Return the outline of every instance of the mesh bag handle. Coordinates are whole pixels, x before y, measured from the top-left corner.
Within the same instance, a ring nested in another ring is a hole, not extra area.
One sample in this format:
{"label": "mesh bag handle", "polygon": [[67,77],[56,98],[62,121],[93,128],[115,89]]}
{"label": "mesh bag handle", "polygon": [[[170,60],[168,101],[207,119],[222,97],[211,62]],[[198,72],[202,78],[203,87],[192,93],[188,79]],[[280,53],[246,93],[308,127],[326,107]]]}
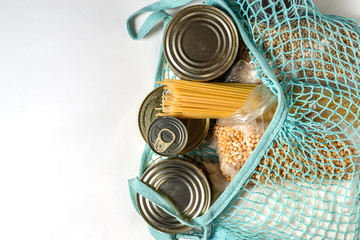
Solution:
{"label": "mesh bag handle", "polygon": [[[127,29],[130,36],[135,40],[141,39],[152,29],[155,24],[161,20],[164,20],[164,26],[166,26],[171,17],[165,10],[166,10],[182,6],[192,2],[192,0],[161,0],[156,2],[137,11],[130,16],[127,20]],[[132,27],[133,19],[137,16],[146,12],[152,12],[145,21],[141,27],[138,33],[135,32]]]}
{"label": "mesh bag handle", "polygon": [[[269,80],[267,84],[270,88],[278,97],[278,105],[277,110],[269,126],[251,155],[239,172],[226,189],[205,214],[189,222],[185,222],[177,215],[175,211],[168,202],[148,186],[136,178],[129,180],[129,188],[134,206],[138,211],[135,198],[136,192],[145,197],[181,222],[193,227],[203,229],[204,233],[202,237],[183,235],[195,239],[209,239],[212,234],[212,222],[231,202],[243,184],[257,166],[267,147],[270,145],[283,124],[287,113],[286,106],[285,96],[281,87],[272,69],[264,56],[259,50],[255,44],[247,34],[243,25],[235,15],[229,6],[222,0],[211,0],[203,4],[210,5],[221,9],[232,17],[244,42],[256,59]],[[127,25],[130,36],[136,40],[143,38],[159,20],[164,20],[165,27],[172,17],[163,10],[165,10],[181,6],[190,3],[192,0],[187,0],[183,1],[179,0],[162,0],[141,9],[130,16],[127,21]],[[135,17],[144,12],[153,12],[146,20],[140,29],[139,33],[135,33],[131,27],[131,23]],[[141,162],[139,175],[141,176],[145,170],[150,158],[151,150],[146,145]],[[162,73],[165,60],[161,44],[159,61],[156,72],[155,81],[162,80]],[[149,227],[152,234],[157,239],[176,239],[182,235],[163,234]]]}
{"label": "mesh bag handle", "polygon": [[[135,40],[139,40],[146,36],[149,31],[153,28],[156,23],[162,20],[164,21],[164,30],[171,18],[171,16],[164,10],[167,10],[186,5],[194,0],[161,0],[139,10],[134,13],[128,18],[126,23],[128,32],[131,37]],[[163,75],[163,70],[165,59],[163,52],[163,48],[161,43],[159,58],[155,76],[154,89],[160,85],[156,83],[156,79],[162,79]],[[151,13],[140,28],[138,33],[132,28],[133,21],[136,17],[141,14],[147,12],[151,12]]]}

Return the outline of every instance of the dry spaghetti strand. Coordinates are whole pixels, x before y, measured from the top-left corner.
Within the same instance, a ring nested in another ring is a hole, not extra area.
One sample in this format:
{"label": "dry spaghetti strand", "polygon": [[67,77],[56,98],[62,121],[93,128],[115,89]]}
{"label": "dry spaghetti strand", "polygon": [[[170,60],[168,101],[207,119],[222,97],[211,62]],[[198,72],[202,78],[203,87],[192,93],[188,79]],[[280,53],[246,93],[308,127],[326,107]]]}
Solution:
{"label": "dry spaghetti strand", "polygon": [[166,79],[160,82],[166,90],[164,96],[163,94],[161,113],[157,114],[160,116],[171,116],[181,118],[221,118],[229,116],[239,109],[240,109],[246,99],[253,89],[259,85],[251,84],[221,83],[195,82],[173,79]]}

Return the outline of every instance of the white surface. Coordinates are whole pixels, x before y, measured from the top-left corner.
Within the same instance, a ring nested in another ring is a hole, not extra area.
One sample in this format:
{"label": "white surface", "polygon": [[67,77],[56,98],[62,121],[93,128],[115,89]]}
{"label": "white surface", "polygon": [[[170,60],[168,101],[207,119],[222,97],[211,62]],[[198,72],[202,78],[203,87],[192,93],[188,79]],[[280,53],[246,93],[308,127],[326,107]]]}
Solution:
{"label": "white surface", "polygon": [[[161,37],[160,28],[143,40],[135,42],[126,34],[125,21],[130,14],[153,1],[133,0],[129,1],[41,0],[1,0],[0,5],[0,239],[55,240],[79,240],[152,239],[145,223],[132,207],[128,192],[127,180],[137,175],[139,162],[144,145],[137,126],[137,113],[142,100],[152,88]],[[360,19],[360,2],[356,0],[316,0],[319,9],[328,14],[337,14]]]}

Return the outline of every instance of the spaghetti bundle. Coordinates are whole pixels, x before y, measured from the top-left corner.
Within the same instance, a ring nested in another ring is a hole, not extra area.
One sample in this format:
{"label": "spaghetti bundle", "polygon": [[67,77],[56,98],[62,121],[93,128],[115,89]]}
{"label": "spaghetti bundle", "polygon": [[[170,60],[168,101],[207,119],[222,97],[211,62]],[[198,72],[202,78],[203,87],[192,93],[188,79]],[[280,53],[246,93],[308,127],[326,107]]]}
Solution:
{"label": "spaghetti bundle", "polygon": [[163,96],[161,113],[157,114],[160,116],[171,116],[179,118],[223,118],[229,116],[239,109],[240,109],[246,99],[250,93],[257,85],[253,84],[222,83],[195,82],[173,79],[165,79],[164,81],[160,82],[166,90]]}

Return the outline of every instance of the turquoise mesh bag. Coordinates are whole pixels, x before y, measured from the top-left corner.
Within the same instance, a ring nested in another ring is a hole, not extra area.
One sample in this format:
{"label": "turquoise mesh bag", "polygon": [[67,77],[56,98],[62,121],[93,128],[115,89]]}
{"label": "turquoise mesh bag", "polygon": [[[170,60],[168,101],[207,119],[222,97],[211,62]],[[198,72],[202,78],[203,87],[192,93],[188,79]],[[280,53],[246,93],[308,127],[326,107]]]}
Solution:
{"label": "turquoise mesh bag", "polygon": [[[293,0],[291,6],[285,6],[283,1],[275,0],[264,1],[254,0],[215,0],[204,3],[220,8],[232,17],[256,67],[257,77],[276,95],[278,105],[274,117],[253,152],[226,189],[214,203],[206,214],[188,222],[182,220],[168,202],[152,189],[135,177],[129,181],[130,194],[136,209],[135,194],[139,193],[185,224],[192,226],[193,230],[180,234],[165,234],[149,227],[152,234],[156,239],[350,239],[359,239],[360,222],[359,161],[360,138],[359,133],[359,95],[360,67],[359,27],[356,21],[337,16],[322,15],[310,0]],[[192,0],[162,0],[140,10],[128,18],[128,30],[132,38],[139,39],[145,36],[156,22],[163,20],[165,26],[171,17],[165,10],[188,4]],[[205,141],[201,146],[185,156],[194,159],[217,162],[216,152]],[[161,50],[155,81],[175,77],[167,67]],[[137,34],[131,29],[131,23],[134,17],[144,12],[152,12]],[[139,176],[141,176],[149,162],[160,159],[146,146],[141,162]],[[285,77],[291,74],[292,78]],[[267,2],[266,6],[261,4]]]}

